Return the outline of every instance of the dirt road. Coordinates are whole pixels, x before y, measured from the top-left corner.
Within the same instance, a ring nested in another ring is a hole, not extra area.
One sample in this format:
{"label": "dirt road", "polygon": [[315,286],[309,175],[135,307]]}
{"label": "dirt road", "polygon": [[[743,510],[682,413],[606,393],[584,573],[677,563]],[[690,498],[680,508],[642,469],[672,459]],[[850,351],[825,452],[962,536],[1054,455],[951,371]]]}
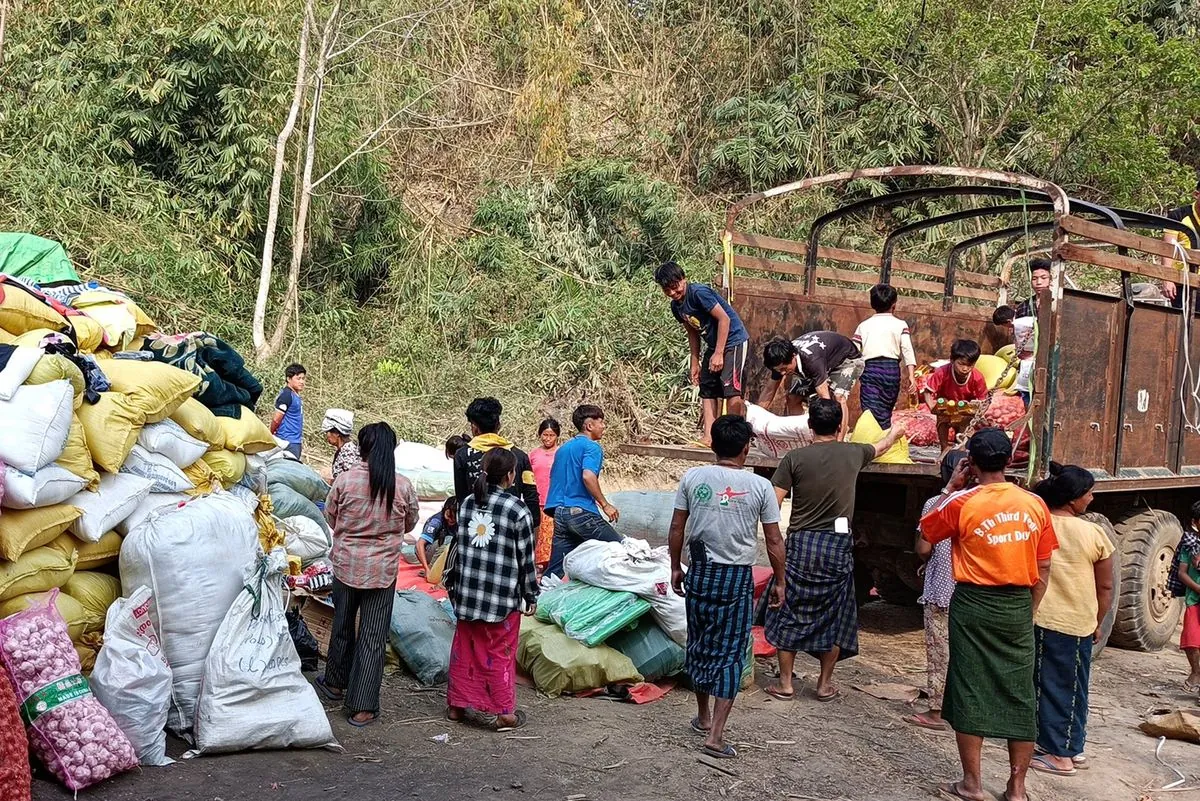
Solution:
{"label": "dirt road", "polygon": [[[421,690],[402,674],[387,678],[381,724],[355,731],[331,708],[335,731],[346,752],[271,752],[203,758],[123,776],[86,794],[97,801],[234,801],[240,799],[419,799],[434,801],[469,798],[622,801],[626,799],[798,799],[810,801],[901,801],[933,798],[937,783],[957,776],[952,736],[912,728],[900,720],[907,707],[901,702],[881,701],[851,687],[877,681],[922,685],[924,662],[918,610],[875,603],[863,608],[861,655],[838,668],[844,697],[826,705],[809,698],[783,703],[756,689],[737,700],[730,733],[742,756],[719,763],[728,774],[698,762],[698,739],[686,725],[694,711],[692,695],[679,689],[647,707],[573,698],[547,699],[524,687],[519,695],[532,723],[509,736],[450,725],[441,718],[445,698],[436,690]],[[1088,753],[1093,767],[1069,779],[1031,774],[1030,791],[1036,801],[1127,801],[1196,798],[1200,793],[1147,793],[1176,778],[1153,758],[1156,741],[1134,728],[1145,710],[1164,703],[1195,703],[1179,697],[1185,661],[1176,649],[1146,655],[1108,648],[1095,665]],[[1003,745],[989,742],[985,750],[985,783],[999,798],[1007,772]],[[1163,758],[1188,774],[1188,785],[1198,785],[1195,746],[1169,741]],[[63,799],[71,795],[48,781],[37,781],[34,799]],[[759,660],[759,685],[768,679],[771,663]],[[816,664],[806,660],[796,667],[812,678]],[[431,739],[449,733],[448,744]]]}

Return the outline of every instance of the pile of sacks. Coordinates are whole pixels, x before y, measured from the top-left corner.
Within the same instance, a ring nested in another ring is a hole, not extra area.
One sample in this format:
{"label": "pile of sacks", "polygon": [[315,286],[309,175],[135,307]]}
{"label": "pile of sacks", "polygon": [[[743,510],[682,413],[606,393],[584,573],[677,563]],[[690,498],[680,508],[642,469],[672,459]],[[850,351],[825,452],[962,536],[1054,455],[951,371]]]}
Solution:
{"label": "pile of sacks", "polygon": [[[162,722],[204,751],[331,743],[327,720],[302,676],[280,607],[283,638],[254,638],[292,651],[236,679],[259,695],[279,685],[301,698],[273,696],[284,717],[277,725],[230,727],[226,701],[205,722],[202,682],[219,690],[234,681],[233,671],[212,665],[242,643],[235,635],[215,649],[251,579],[270,590],[257,596],[282,605],[282,576],[288,560],[280,546],[287,536],[308,562],[328,553],[327,527],[316,503],[329,489],[309,469],[295,463],[283,468],[277,442],[252,408],[262,390],[234,351],[209,334],[163,337],[133,301],[117,293],[82,286],[55,289],[53,297],[0,275],[0,619],[6,626],[32,615],[35,622],[10,631],[50,631],[58,620],[73,650],[70,660],[56,656],[56,669],[82,674],[122,650],[109,647],[106,618],[144,606],[145,625],[132,626],[143,641],[149,629],[167,677]],[[302,523],[275,520],[271,512],[275,487],[305,487]],[[238,617],[238,632],[262,623],[257,615]],[[83,774],[76,770],[65,783],[76,790]],[[120,721],[129,698],[109,710]],[[28,688],[15,687],[19,703],[28,700]],[[143,709],[125,719],[150,720]],[[162,755],[151,755],[142,764],[158,764]],[[12,634],[10,645],[21,651],[20,637]],[[131,674],[127,664],[111,675]]]}
{"label": "pile of sacks", "polygon": [[684,668],[687,635],[685,603],[670,587],[670,565],[666,548],[651,549],[643,539],[627,538],[621,542],[588,541],[567,555],[563,566],[570,580],[561,583],[545,580],[535,617],[523,620],[517,662],[546,694],[576,693],[613,684],[653,681],[678,675]]}

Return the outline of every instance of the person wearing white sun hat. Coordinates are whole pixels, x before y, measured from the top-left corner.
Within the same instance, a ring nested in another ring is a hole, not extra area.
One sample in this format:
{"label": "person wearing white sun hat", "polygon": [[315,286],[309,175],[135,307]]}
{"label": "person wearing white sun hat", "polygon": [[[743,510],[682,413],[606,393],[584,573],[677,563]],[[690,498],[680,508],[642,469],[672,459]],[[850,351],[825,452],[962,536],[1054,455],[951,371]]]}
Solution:
{"label": "person wearing white sun hat", "polygon": [[321,430],[327,442],[335,449],[330,478],[335,479],[343,473],[357,466],[362,460],[359,448],[352,436],[354,416],[353,412],[343,409],[327,409],[321,424]]}
{"label": "person wearing white sun hat", "polygon": [[524,712],[516,708],[516,659],[522,611],[526,616],[535,612],[538,590],[534,560],[533,519],[521,499],[507,491],[515,479],[517,460],[511,451],[497,447],[485,453],[474,490],[463,502],[458,517],[455,560],[449,594],[458,620],[451,648],[447,697],[447,718],[453,721],[467,721],[495,729],[521,728],[527,720]]}

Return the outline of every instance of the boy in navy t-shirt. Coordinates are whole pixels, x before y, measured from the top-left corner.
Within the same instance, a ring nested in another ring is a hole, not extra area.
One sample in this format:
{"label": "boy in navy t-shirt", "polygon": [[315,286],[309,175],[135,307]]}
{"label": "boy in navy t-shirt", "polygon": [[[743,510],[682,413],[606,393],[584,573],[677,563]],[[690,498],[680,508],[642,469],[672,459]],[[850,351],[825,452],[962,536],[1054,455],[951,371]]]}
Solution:
{"label": "boy in navy t-shirt", "polygon": [[[655,280],[670,300],[672,313],[686,330],[690,347],[690,372],[692,383],[698,386],[702,405],[703,444],[707,447],[711,442],[711,426],[719,411],[719,400],[724,399],[727,403],[726,413],[744,416],[743,381],[749,337],[740,318],[728,301],[708,285],[689,282],[681,268],[675,262],[666,262],[655,272]],[[701,340],[705,348],[701,354]]]}
{"label": "boy in navy t-shirt", "polygon": [[302,402],[300,396],[306,384],[306,371],[302,364],[291,364],[285,370],[286,385],[280,392],[275,401],[275,408],[270,430],[278,438],[287,442],[287,450],[300,460],[302,451],[303,423]]}

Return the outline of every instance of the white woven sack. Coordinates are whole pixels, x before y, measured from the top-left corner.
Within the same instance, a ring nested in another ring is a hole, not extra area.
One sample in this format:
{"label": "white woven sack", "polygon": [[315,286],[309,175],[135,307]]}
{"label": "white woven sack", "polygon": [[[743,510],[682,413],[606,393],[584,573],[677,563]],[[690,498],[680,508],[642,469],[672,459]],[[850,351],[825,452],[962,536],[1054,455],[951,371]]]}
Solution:
{"label": "white woven sack", "polygon": [[141,445],[134,445],[129,455],[119,472],[140,477],[153,482],[152,492],[169,493],[184,492],[195,487],[194,483],[184,474],[180,468],[165,455],[151,452]]}
{"label": "white woven sack", "polygon": [[293,516],[282,521],[285,539],[284,546],[288,554],[298,557],[305,563],[328,555],[332,545],[329,536],[315,521],[303,516]]}
{"label": "white woven sack", "polygon": [[123,589],[127,595],[141,585],[150,586],[154,595],[152,617],[173,675],[172,707],[167,727],[186,740],[192,737],[194,711],[204,663],[220,624],[243,586],[243,567],[254,559],[259,547],[257,524],[239,500],[227,493],[215,493],[191,500],[182,506],[165,507],[153,512],[127,536],[122,545],[119,566]]}
{"label": "white woven sack", "polygon": [[168,418],[158,423],[146,425],[139,434],[138,444],[152,453],[159,454],[165,457],[178,467],[185,468],[195,463],[210,449],[210,445],[188,434],[179,424]]}
{"label": "white woven sack", "polygon": [[122,474],[101,474],[99,485],[95,491],[84,490],[66,501],[84,512],[71,527],[75,535],[86,542],[98,542],[105,533],[113,530],[130,515],[151,491],[151,482],[137,476]]}
{"label": "white woven sack", "polygon": [[54,464],[50,464],[30,476],[10,467],[5,467],[3,480],[5,486],[1,503],[4,508],[15,509],[29,509],[62,503],[77,494],[86,487],[88,481]]}
{"label": "white woven sack", "polygon": [[60,380],[38,385],[20,387],[7,402],[0,400],[0,460],[24,473],[31,475],[61,457],[69,433],[73,411],[73,389],[68,381]]}
{"label": "white woven sack", "polygon": [[191,496],[181,493],[166,493],[152,492],[139,502],[125,519],[116,525],[115,530],[123,536],[128,536],[130,532],[147,519],[154,512],[167,506],[176,506],[189,500]]}
{"label": "white woven sack", "polygon": [[39,347],[18,346],[13,350],[5,367],[0,373],[0,400],[9,401],[16,391],[25,383],[45,352]]}
{"label": "white woven sack", "polygon": [[280,547],[247,562],[243,576],[244,585],[221,622],[204,664],[202,685],[195,711],[196,754],[223,753],[255,749],[312,748],[326,747],[340,750],[317,692],[301,673],[300,661],[288,629],[281,587],[287,558]]}

